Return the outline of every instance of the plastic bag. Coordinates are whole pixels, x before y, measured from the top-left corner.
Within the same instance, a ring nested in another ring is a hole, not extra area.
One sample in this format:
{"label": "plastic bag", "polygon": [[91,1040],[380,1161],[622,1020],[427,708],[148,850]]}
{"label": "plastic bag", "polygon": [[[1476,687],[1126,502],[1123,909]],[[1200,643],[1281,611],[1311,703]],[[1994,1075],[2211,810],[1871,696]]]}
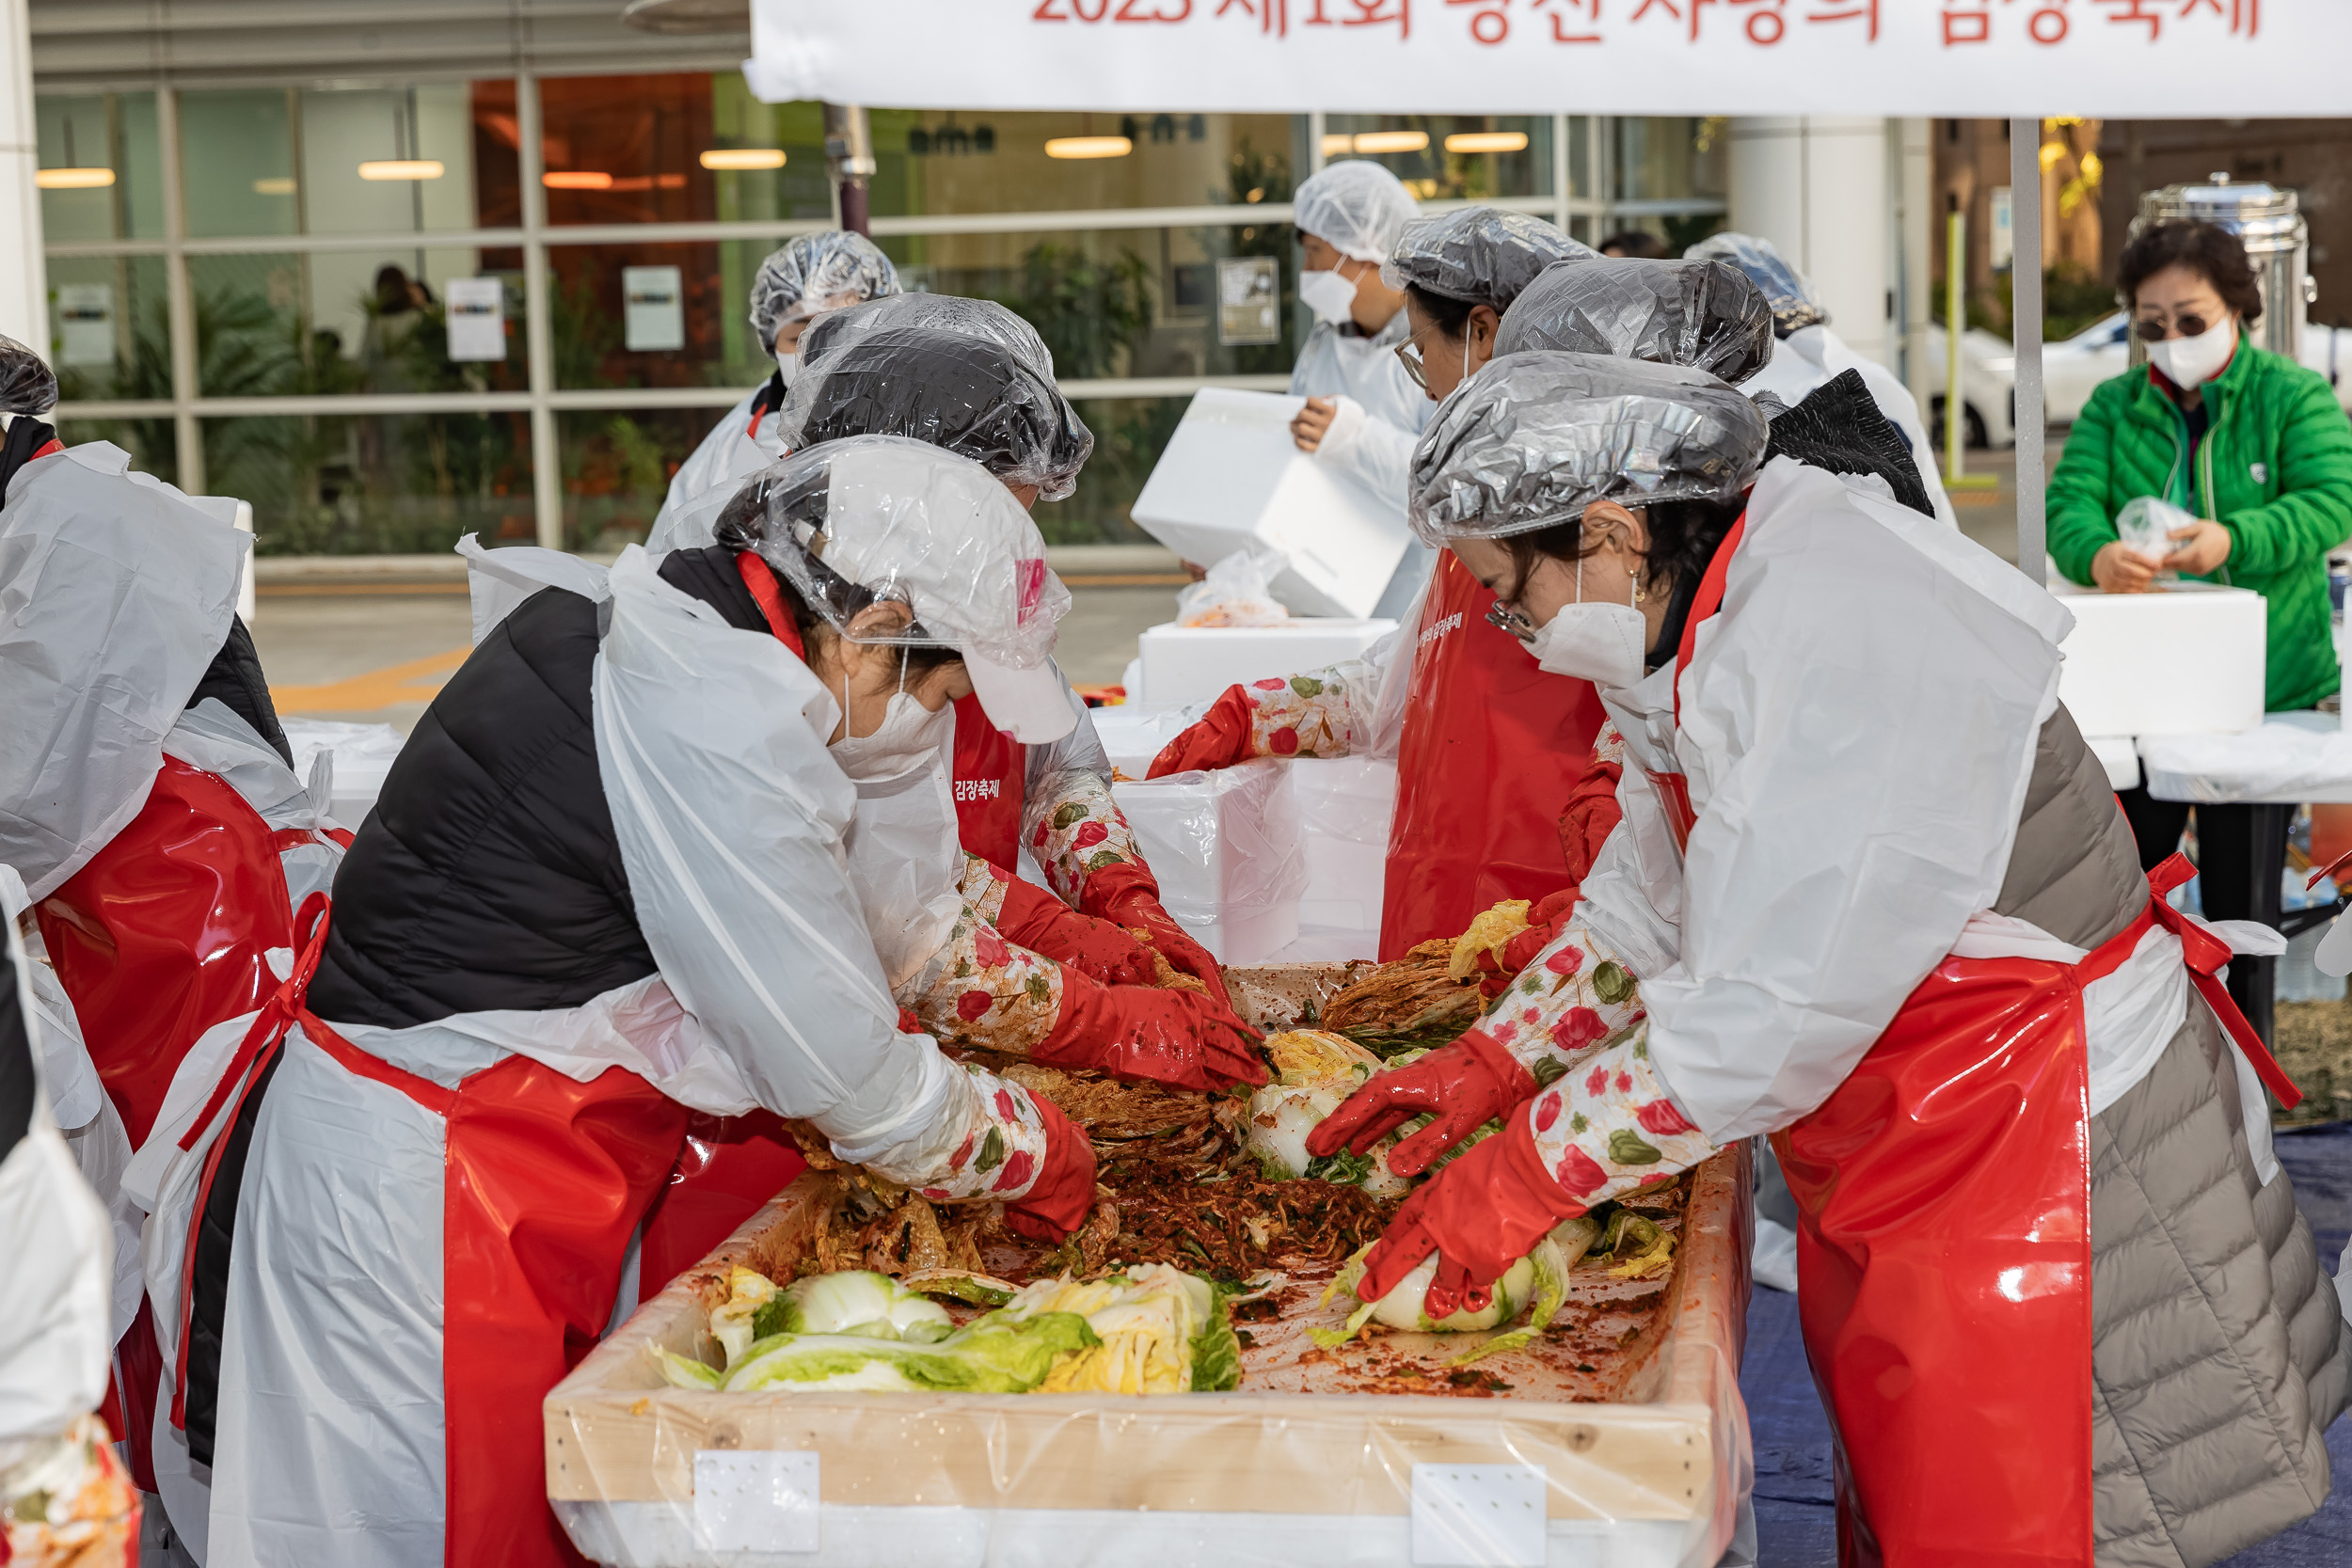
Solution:
{"label": "plastic bag", "polygon": [[2192,526],[2200,520],[2188,511],[2155,497],[2139,497],[2127,503],[2115,521],[2118,538],[2129,548],[2151,562],[2160,564],[2178,549],[2179,542],[2170,537],[2172,531]]}
{"label": "plastic bag", "polygon": [[1280,563],[1242,549],[1214,562],[1202,580],[1178,593],[1178,626],[1182,627],[1253,627],[1281,625],[1290,621],[1289,611],[1273,596],[1270,582]]}

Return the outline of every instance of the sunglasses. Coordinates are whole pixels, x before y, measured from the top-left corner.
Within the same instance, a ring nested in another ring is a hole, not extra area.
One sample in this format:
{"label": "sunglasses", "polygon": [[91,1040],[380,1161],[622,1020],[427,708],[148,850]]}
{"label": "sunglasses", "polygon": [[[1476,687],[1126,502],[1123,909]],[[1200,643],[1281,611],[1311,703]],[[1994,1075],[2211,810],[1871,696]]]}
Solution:
{"label": "sunglasses", "polygon": [[2176,318],[2169,330],[2162,319],[2143,319],[2137,322],[2134,329],[2142,341],[2151,343],[2163,341],[2175,329],[2182,337],[2201,337],[2210,325],[2202,316],[2195,313],[2185,313]]}

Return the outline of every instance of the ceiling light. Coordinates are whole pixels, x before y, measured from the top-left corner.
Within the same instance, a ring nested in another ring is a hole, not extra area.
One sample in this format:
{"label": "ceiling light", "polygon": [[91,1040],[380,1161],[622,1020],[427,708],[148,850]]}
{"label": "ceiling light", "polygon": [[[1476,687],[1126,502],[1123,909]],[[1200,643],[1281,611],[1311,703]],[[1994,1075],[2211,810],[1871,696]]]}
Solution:
{"label": "ceiling light", "polygon": [[1446,152],[1458,154],[1515,152],[1524,150],[1529,143],[1529,136],[1524,132],[1487,132],[1459,133],[1448,135],[1443,143]]}
{"label": "ceiling light", "polygon": [[1047,156],[1057,159],[1096,159],[1126,156],[1133,150],[1133,142],[1124,135],[1089,135],[1055,138],[1045,141],[1044,150]]}
{"label": "ceiling light", "polygon": [[716,171],[751,171],[774,169],[784,166],[787,161],[785,150],[777,148],[728,148],[706,150],[699,155],[699,163],[704,168]]}
{"label": "ceiling light", "polygon": [[1322,152],[1326,158],[1351,154],[1375,154],[1418,151],[1426,149],[1430,138],[1424,131],[1379,131],[1355,134],[1340,133],[1327,134],[1322,140]]}
{"label": "ceiling light", "polygon": [[358,172],[360,180],[373,182],[412,182],[439,179],[445,172],[444,165],[439,160],[424,159],[369,160],[358,165]]}
{"label": "ceiling light", "polygon": [[270,177],[253,181],[251,188],[255,194],[266,196],[290,196],[295,193],[297,182],[292,177]]}
{"label": "ceiling light", "polygon": [[111,187],[116,182],[116,172],[110,167],[56,167],[37,169],[36,183],[38,188],[45,190],[64,190]]}
{"label": "ceiling light", "polygon": [[604,171],[548,171],[542,174],[542,184],[548,189],[568,190],[602,191],[611,189],[614,184],[613,175]]}

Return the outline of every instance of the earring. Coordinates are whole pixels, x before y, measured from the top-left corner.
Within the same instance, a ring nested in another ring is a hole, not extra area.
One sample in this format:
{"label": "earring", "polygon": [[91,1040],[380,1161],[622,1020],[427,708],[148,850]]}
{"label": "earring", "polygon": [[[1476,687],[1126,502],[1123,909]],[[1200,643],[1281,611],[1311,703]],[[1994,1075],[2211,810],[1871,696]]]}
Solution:
{"label": "earring", "polygon": [[1646,596],[1645,586],[1637,576],[1633,585],[1632,603],[1637,606],[1645,602]]}

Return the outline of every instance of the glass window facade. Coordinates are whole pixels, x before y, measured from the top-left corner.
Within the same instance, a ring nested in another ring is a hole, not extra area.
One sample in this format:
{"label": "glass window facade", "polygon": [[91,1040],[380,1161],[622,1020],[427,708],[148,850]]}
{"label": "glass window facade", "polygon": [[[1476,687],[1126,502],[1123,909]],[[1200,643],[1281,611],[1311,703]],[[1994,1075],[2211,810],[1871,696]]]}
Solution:
{"label": "glass window facade", "polygon": [[[643,537],[678,464],[770,364],[745,317],[750,279],[776,245],[835,221],[819,105],[760,103],[736,71],[367,81],[40,95],[37,111],[53,339],[70,438],[112,438],[188,487],[251,499],[262,551],[438,551],[465,531],[602,551]],[[909,287],[995,299],[1037,325],[1098,447],[1074,497],[1037,512],[1049,540],[1139,539],[1128,512],[1193,390],[1209,383],[1279,388],[1308,322],[1286,308],[1274,342],[1226,342],[1215,307],[1219,261],[1272,257],[1285,306],[1294,303],[1298,252],[1287,207],[1299,180],[1332,158],[1377,160],[1430,204],[1499,201],[1558,220],[1583,238],[1640,225],[1680,245],[1723,223],[1725,138],[1718,120],[1548,116],[1222,115],[1175,109],[1140,115],[873,110],[872,229]]]}

